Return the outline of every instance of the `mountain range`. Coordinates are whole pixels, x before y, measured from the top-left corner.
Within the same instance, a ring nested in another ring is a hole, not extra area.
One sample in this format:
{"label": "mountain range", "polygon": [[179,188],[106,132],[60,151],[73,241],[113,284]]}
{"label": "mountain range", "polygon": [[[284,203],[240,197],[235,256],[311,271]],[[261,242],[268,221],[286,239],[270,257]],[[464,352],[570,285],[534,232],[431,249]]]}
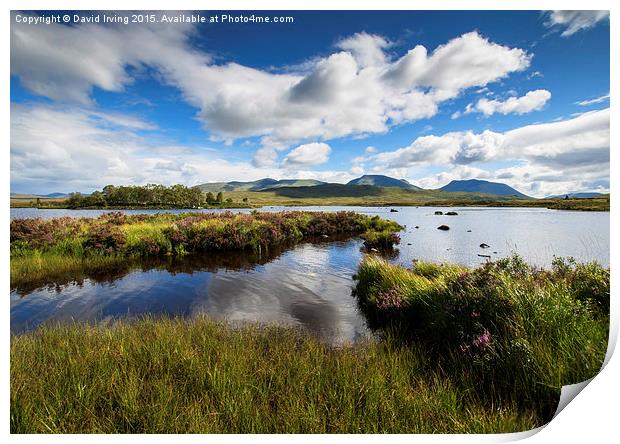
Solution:
{"label": "mountain range", "polygon": [[[504,198],[512,198],[530,199],[532,198],[503,183],[493,182],[478,179],[460,180],[454,180],[442,187],[435,190],[426,190],[410,183],[404,179],[399,179],[383,175],[363,175],[344,184],[327,182],[311,179],[288,179],[278,180],[271,178],[265,178],[253,181],[238,181],[205,183],[197,186],[203,191],[216,193],[221,192],[250,191],[254,192],[269,191],[275,191],[279,194],[292,197],[323,196],[329,197],[342,196],[354,196],[371,195],[379,193],[381,189],[387,188],[404,190],[398,192],[434,192],[467,193],[500,196]],[[31,194],[11,193],[11,197],[16,199],[37,197],[48,198],[63,198],[69,195],[65,193],[56,192],[47,194]],[[589,198],[601,196],[601,193],[591,192],[571,192],[567,195],[572,198]],[[547,199],[555,199],[564,198],[566,194],[546,196]]]}

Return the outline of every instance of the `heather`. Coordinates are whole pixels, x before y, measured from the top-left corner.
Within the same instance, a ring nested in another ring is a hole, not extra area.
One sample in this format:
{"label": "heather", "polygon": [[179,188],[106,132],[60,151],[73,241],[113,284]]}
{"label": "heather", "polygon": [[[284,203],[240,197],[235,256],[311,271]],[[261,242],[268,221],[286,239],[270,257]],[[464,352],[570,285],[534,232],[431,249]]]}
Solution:
{"label": "heather", "polygon": [[489,403],[515,402],[522,407],[536,409],[543,418],[554,412],[562,385],[578,383],[595,376],[603,362],[606,353],[609,322],[609,270],[595,263],[581,264],[569,259],[556,259],[549,271],[527,265],[518,255],[473,268],[417,262],[409,269],[394,265],[375,257],[367,257],[359,266],[355,292],[361,307],[373,328],[397,336],[403,343],[423,346],[454,383],[463,390],[474,390]]}
{"label": "heather", "polygon": [[11,281],[13,285],[35,280],[44,276],[84,268],[95,268],[108,266],[130,259],[159,256],[182,256],[187,254],[220,251],[244,251],[267,255],[270,249],[275,249],[317,237],[322,239],[337,236],[372,236],[375,231],[394,234],[391,238],[393,242],[398,242],[398,237],[394,233],[402,228],[397,223],[350,212],[296,212],[264,213],[255,211],[250,214],[235,214],[231,212],[140,215],[128,215],[118,212],[107,213],[96,219],[81,218],[33,219],[16,219],[11,222],[10,230],[11,250]]}

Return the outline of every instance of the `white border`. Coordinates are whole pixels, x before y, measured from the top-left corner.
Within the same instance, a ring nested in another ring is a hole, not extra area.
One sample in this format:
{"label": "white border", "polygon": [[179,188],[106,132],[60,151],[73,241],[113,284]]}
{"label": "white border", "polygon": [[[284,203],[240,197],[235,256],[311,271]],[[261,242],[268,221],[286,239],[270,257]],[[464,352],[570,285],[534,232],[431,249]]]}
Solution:
{"label": "white border", "polygon": [[[289,0],[254,0],[215,1],[177,0],[173,3],[155,0],[86,0],[78,2],[67,0],[46,1],[42,0],[5,0],[3,4],[2,25],[3,81],[1,96],[3,146],[0,163],[5,171],[0,190],[2,235],[0,247],[2,254],[2,276],[7,302],[0,314],[4,331],[1,366],[3,379],[0,389],[2,396],[0,419],[3,434],[15,442],[39,441],[43,442],[82,442],[86,439],[93,442],[142,442],[146,439],[158,443],[173,441],[185,442],[201,439],[227,443],[248,437],[231,435],[201,436],[182,435],[171,437],[164,435],[151,435],[147,437],[136,435],[59,435],[33,435],[25,436],[9,435],[9,340],[10,336],[9,307],[9,227],[10,154],[9,31],[9,10],[59,9],[106,10],[147,9],[212,10],[372,10],[380,9],[403,10],[505,10],[600,9],[611,10],[611,67],[610,78],[611,96],[615,98],[619,77],[617,67],[618,33],[616,15],[620,9],[616,2],[597,0],[582,1],[568,0],[521,0],[486,1],[482,0],[428,0],[424,1],[372,0],[341,1],[329,0],[297,0],[294,4]],[[549,425],[541,430],[507,435],[392,435],[386,436],[362,435],[299,436],[283,435],[257,435],[250,438],[259,442],[315,441],[322,438],[337,442],[383,439],[392,443],[441,441],[460,442],[492,442],[511,441],[529,437],[530,442],[607,442],[618,435],[616,410],[618,405],[620,366],[617,356],[609,362],[576,399],[568,404]],[[612,300],[612,318],[610,344],[607,358],[609,361],[617,340],[618,326],[618,285],[615,278],[616,254],[618,242],[618,235],[612,230],[611,234]],[[611,118],[611,177],[618,171],[615,138],[615,120]],[[618,207],[618,196],[612,179],[612,210]],[[619,227],[615,211],[611,211],[611,226]]]}

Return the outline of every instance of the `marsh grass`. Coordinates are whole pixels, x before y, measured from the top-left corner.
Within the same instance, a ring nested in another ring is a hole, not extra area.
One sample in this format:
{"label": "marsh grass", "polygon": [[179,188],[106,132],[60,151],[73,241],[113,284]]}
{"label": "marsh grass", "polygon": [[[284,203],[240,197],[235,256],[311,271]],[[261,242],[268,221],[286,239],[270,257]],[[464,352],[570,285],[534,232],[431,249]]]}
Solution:
{"label": "marsh grass", "polygon": [[146,318],[131,323],[124,321],[105,327],[81,324],[45,326],[33,332],[13,337],[11,343],[11,432],[16,433],[367,433],[511,432],[530,429],[542,423],[535,413],[507,403],[500,405],[483,404],[474,396],[465,394],[448,378],[429,363],[427,353],[415,346],[404,347],[388,335],[382,339],[338,347],[328,345],[304,331],[289,327],[252,324],[232,325],[202,317],[192,319]]}
{"label": "marsh grass", "polygon": [[375,257],[367,257],[360,265],[357,275],[356,296],[372,328],[391,331],[406,344],[424,344],[459,390],[475,390],[489,402],[504,402],[509,400],[525,408],[537,410],[542,417],[549,417],[555,410],[562,385],[578,383],[595,376],[601,368],[606,353],[609,324],[609,270],[594,263],[584,265],[556,258],[551,270],[536,269],[527,265],[516,255],[475,269],[418,262],[410,270]]}
{"label": "marsh grass", "polygon": [[249,251],[253,253],[266,254],[285,245],[290,246],[305,239],[324,237],[358,236],[363,234],[370,236],[379,231],[385,235],[384,243],[398,242],[398,235],[388,236],[402,229],[397,223],[352,212],[294,212],[239,214],[226,212],[221,214],[200,213],[141,215],[130,216],[120,213],[107,213],[96,219],[81,218],[33,219],[15,219],[11,221],[11,284],[12,288],[64,274],[109,267],[123,260],[132,261],[142,257],[171,256],[181,256],[191,253],[230,251]]}

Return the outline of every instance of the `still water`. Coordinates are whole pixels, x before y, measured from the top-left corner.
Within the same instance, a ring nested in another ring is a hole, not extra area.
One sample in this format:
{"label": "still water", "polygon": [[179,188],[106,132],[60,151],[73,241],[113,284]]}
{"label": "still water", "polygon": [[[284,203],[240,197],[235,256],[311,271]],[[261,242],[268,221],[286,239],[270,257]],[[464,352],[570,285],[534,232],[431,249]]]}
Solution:
{"label": "still water", "polygon": [[[246,253],[212,254],[180,260],[164,259],[127,265],[122,269],[96,275],[73,275],[56,282],[35,283],[27,288],[13,288],[11,292],[11,332],[18,333],[31,329],[47,321],[102,321],[151,313],[189,317],[204,312],[215,318],[285,323],[305,327],[332,342],[354,342],[370,333],[351,293],[354,284],[352,277],[363,255],[359,239],[307,243],[259,257]],[[357,207],[266,207],[262,211],[304,210],[311,211],[331,211],[350,210],[394,220],[405,226],[397,254],[390,261],[406,265],[417,259],[439,262],[446,261],[475,266],[487,260],[483,255],[499,258],[516,252],[534,265],[549,266],[554,256],[571,256],[580,261],[595,261],[609,266],[609,212],[560,211],[537,208],[471,208],[393,207],[398,212],[391,212],[389,208]],[[105,210],[40,210],[27,208],[11,210],[11,217],[97,217]],[[438,211],[457,211],[457,216],[434,215]],[[450,226],[448,231],[437,230],[438,225]],[[483,242],[491,247],[483,249],[479,247]],[[127,211],[127,213],[156,211]]]}

